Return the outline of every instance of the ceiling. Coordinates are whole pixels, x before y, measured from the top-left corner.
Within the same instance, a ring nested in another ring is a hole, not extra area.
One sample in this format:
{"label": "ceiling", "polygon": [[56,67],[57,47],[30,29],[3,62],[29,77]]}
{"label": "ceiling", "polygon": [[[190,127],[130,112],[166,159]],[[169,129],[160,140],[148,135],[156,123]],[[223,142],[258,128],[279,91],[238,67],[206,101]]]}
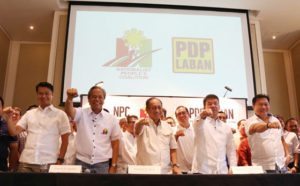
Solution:
{"label": "ceiling", "polygon": [[[252,18],[260,22],[263,47],[266,49],[288,49],[296,43],[300,38],[300,10],[300,0],[126,0],[113,1],[116,2],[133,2],[159,4],[171,4],[188,5],[212,7],[247,9],[252,10],[258,14]],[[63,11],[67,10],[67,0],[0,0],[0,26],[7,34],[11,40],[20,41],[49,42],[51,41],[52,24],[55,11]],[[29,25],[34,25],[35,29],[30,31]],[[275,40],[271,39],[273,34],[278,35]],[[80,0],[83,1],[98,1],[96,0]]]}

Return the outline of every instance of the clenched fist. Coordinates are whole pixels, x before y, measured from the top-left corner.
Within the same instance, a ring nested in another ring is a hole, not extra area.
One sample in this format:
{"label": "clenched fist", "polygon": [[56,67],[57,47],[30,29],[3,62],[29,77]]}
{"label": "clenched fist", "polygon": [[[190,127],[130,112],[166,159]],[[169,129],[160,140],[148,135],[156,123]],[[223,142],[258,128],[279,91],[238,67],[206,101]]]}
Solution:
{"label": "clenched fist", "polygon": [[71,100],[76,97],[78,96],[78,92],[77,89],[73,88],[71,88],[67,90],[67,98]]}
{"label": "clenched fist", "polygon": [[9,120],[7,119],[11,118],[15,111],[12,107],[7,107],[3,109],[3,116],[4,120]]}
{"label": "clenched fist", "polygon": [[201,119],[206,119],[204,118],[209,117],[213,115],[213,113],[211,109],[207,109],[203,110],[200,114]]}

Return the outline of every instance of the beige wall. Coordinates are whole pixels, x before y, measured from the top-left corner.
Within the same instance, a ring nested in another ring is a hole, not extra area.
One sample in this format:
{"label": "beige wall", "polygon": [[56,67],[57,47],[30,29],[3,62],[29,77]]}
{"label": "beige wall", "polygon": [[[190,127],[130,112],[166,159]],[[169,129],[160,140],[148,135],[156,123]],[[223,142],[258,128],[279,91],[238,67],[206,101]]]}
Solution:
{"label": "beige wall", "polygon": [[21,44],[20,49],[18,65],[17,70],[15,87],[13,105],[19,107],[24,111],[29,105],[36,104],[35,86],[38,82],[43,81],[47,81],[48,66],[49,62],[50,44],[32,44]]}
{"label": "beige wall", "polygon": [[3,96],[3,92],[5,79],[7,63],[9,50],[10,41],[8,37],[6,35],[2,30],[0,27],[0,96],[4,97]]}
{"label": "beige wall", "polygon": [[264,52],[265,71],[266,75],[267,92],[270,97],[271,101],[271,111],[273,114],[277,114],[281,115],[286,119],[290,117],[290,113],[289,96],[288,91],[286,74],[284,61],[284,57],[282,52]]}
{"label": "beige wall", "polygon": [[53,104],[55,105],[59,105],[60,103],[61,94],[63,73],[64,60],[65,46],[66,33],[67,25],[67,15],[61,15],[59,21],[58,39],[56,53],[55,62],[54,79],[53,84],[55,88],[54,93],[54,97]]}
{"label": "beige wall", "polygon": [[[300,111],[300,43],[298,41],[298,45],[297,45],[291,50],[291,54],[293,65],[295,86],[297,99],[298,105],[298,111]],[[300,117],[300,112],[298,113],[298,117]]]}
{"label": "beige wall", "polygon": [[[20,48],[20,54],[15,90],[14,105],[26,108],[27,106],[36,102],[34,87],[37,82],[47,80],[49,60],[50,44],[22,44]],[[282,53],[272,52],[264,52],[265,67],[267,90],[268,94],[271,96],[272,112],[275,114],[280,114],[286,117],[290,117],[290,110],[288,97],[287,83],[285,71],[285,67]],[[64,60],[65,44],[67,20],[67,15],[60,15],[58,30],[57,47],[55,53],[55,62],[53,83],[55,88],[54,95],[54,105],[59,105],[61,96],[62,81]],[[256,72],[255,76],[256,80],[260,80],[258,61],[258,54],[256,42],[253,44],[254,52],[254,56]],[[300,104],[300,88],[297,83],[300,77],[300,72],[295,70],[295,80],[297,88],[297,93],[298,101]],[[293,58],[300,60],[300,46],[294,49]],[[295,69],[299,69],[299,63],[293,65]],[[254,33],[255,27],[251,26],[251,33]],[[252,35],[252,42],[255,41],[256,35]],[[256,86],[261,87],[260,81]],[[261,92],[260,87],[257,92]],[[286,97],[286,101],[282,99]]]}

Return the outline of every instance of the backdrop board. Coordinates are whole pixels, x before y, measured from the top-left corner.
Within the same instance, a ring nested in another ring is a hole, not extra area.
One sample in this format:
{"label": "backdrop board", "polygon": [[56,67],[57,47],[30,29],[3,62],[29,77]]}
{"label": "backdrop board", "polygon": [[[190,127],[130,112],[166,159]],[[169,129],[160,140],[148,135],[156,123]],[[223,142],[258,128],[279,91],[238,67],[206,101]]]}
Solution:
{"label": "backdrop board", "polygon": [[[119,119],[124,117],[128,115],[136,115],[139,117],[146,117],[145,106],[145,102],[150,97],[139,97],[117,96],[107,96],[105,100],[104,107],[106,109],[112,114],[116,116]],[[191,122],[198,116],[200,112],[203,108],[203,98],[193,98],[171,97],[156,97],[161,100],[163,104],[163,108],[167,109],[167,116],[171,116],[175,118],[175,110],[178,106],[182,105],[188,108],[191,117],[190,118]],[[247,118],[247,107],[245,99],[241,99],[233,98],[235,99],[224,98],[220,98],[220,104],[221,110],[228,114],[228,123],[232,128],[236,128],[236,125],[239,120]],[[81,103],[82,107],[89,107],[87,95],[81,95]]]}
{"label": "backdrop board", "polygon": [[[106,91],[111,95],[134,96],[161,96],[184,97],[203,97],[212,92],[220,97],[224,95],[224,86],[231,87],[230,97],[251,99],[255,94],[255,88],[251,53],[249,29],[248,10],[221,9],[204,7],[119,3],[97,3],[93,4],[71,3],[69,11],[68,31],[62,95],[62,102],[67,98],[65,93],[68,88],[77,88],[80,93],[86,93],[92,85],[99,81],[104,82]],[[79,97],[73,101],[80,102]]]}

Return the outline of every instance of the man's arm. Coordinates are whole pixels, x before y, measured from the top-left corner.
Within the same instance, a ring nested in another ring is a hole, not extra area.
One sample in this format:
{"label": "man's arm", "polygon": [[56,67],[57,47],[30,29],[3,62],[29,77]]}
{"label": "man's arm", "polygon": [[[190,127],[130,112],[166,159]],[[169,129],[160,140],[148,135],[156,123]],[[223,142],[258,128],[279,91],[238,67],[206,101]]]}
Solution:
{"label": "man's arm", "polygon": [[60,152],[58,156],[58,158],[56,164],[61,165],[59,164],[63,164],[63,160],[65,156],[67,150],[69,138],[69,133],[67,133],[62,135],[61,136],[61,143],[62,141],[60,148]]}
{"label": "man's arm", "polygon": [[137,122],[135,125],[135,135],[138,136],[140,135],[142,130],[144,129],[142,128],[146,125],[149,126],[149,120],[148,120],[144,118],[145,119],[142,119],[138,121]]}
{"label": "man's arm", "polygon": [[112,173],[116,173],[117,167],[116,167],[118,159],[119,149],[119,139],[111,141],[112,149],[112,158],[111,167],[109,169],[109,173],[114,174]]}
{"label": "man's arm", "polygon": [[3,109],[3,117],[6,122],[8,127],[8,131],[10,136],[16,136],[21,133],[21,132],[25,130],[21,127],[17,125],[16,126],[16,122],[12,120],[12,115],[14,112],[14,110],[10,107],[6,107],[8,108]]}
{"label": "man's arm", "polygon": [[11,142],[9,145],[9,151],[10,149],[9,156],[9,170],[12,171],[16,170],[17,168],[19,158],[18,145],[17,141],[15,142]]}
{"label": "man's arm", "polygon": [[181,171],[177,163],[177,156],[176,149],[170,149],[170,154],[172,169],[173,174],[180,174],[181,172]]}
{"label": "man's arm", "polygon": [[73,120],[75,116],[76,112],[76,111],[73,105],[73,98],[77,97],[78,95],[77,89],[70,88],[72,89],[68,89],[67,92],[67,98],[65,104],[65,111],[69,117]]}
{"label": "man's arm", "polygon": [[261,133],[267,130],[272,128],[277,129],[275,128],[279,129],[280,128],[280,124],[277,122],[267,123],[263,122],[261,123],[257,123],[250,126],[249,130],[249,134],[251,135],[255,133]]}
{"label": "man's arm", "polygon": [[230,168],[233,166],[237,166],[237,157],[236,150],[234,142],[233,135],[230,128],[229,130],[228,128],[228,140],[226,146],[226,153],[228,160]]}
{"label": "man's arm", "polygon": [[283,136],[281,137],[282,145],[283,145],[285,154],[286,160],[285,164],[288,165],[290,161],[290,158],[288,146],[285,141]]}

